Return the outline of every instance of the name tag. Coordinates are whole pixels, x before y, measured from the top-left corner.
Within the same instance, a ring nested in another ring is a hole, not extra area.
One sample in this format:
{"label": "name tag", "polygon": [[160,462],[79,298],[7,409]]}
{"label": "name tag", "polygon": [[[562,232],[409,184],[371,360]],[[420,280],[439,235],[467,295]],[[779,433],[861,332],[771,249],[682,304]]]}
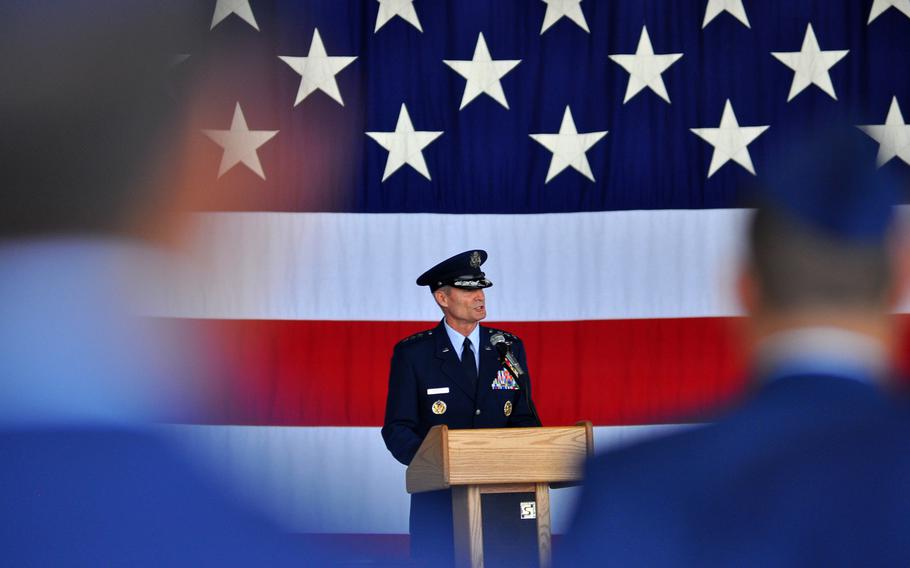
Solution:
{"label": "name tag", "polygon": [[444,394],[448,394],[450,391],[449,387],[443,387],[441,388],[435,388],[427,389],[426,393],[429,395]]}

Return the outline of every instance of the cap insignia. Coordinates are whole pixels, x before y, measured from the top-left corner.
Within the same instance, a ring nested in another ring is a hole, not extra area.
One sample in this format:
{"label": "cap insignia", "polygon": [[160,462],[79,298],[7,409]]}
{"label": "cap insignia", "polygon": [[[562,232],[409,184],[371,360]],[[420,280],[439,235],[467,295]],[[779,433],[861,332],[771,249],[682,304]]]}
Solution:
{"label": "cap insignia", "polygon": [[478,251],[474,251],[470,257],[470,266],[473,268],[478,268],[482,263],[481,256]]}

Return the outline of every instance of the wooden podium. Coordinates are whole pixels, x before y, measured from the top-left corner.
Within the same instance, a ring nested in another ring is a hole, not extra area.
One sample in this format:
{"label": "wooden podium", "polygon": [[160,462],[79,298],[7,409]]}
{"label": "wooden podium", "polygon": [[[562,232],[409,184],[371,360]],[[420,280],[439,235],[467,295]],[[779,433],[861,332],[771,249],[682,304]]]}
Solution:
{"label": "wooden podium", "polygon": [[591,422],[582,422],[575,426],[557,427],[449,430],[445,425],[435,426],[428,433],[405,473],[408,494],[452,488],[456,566],[478,568],[484,567],[481,504],[481,495],[488,493],[534,493],[536,497],[537,541],[541,568],[550,568],[551,538],[549,486],[564,487],[577,484],[582,479],[584,459],[593,452],[593,430]]}

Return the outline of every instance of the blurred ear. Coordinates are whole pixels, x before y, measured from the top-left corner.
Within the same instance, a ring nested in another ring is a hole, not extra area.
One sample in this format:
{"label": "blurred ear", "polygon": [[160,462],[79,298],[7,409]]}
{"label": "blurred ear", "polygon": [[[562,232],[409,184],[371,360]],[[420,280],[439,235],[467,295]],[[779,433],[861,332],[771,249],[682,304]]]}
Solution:
{"label": "blurred ear", "polygon": [[432,293],[438,305],[442,308],[448,308],[448,296],[443,289],[439,289]]}
{"label": "blurred ear", "polygon": [[749,266],[744,264],[740,268],[737,276],[735,285],[736,297],[741,307],[746,315],[754,315],[758,310],[760,299],[760,295],[757,281]]}

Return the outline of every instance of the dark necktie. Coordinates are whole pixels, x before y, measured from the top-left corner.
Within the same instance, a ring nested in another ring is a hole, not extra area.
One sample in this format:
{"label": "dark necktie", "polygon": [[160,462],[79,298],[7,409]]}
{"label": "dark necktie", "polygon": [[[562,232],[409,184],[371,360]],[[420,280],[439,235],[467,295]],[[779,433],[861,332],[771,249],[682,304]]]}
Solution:
{"label": "dark necktie", "polygon": [[465,374],[473,381],[476,381],[478,374],[474,353],[472,348],[472,344],[469,338],[464,338],[463,347],[461,358],[461,364]]}

